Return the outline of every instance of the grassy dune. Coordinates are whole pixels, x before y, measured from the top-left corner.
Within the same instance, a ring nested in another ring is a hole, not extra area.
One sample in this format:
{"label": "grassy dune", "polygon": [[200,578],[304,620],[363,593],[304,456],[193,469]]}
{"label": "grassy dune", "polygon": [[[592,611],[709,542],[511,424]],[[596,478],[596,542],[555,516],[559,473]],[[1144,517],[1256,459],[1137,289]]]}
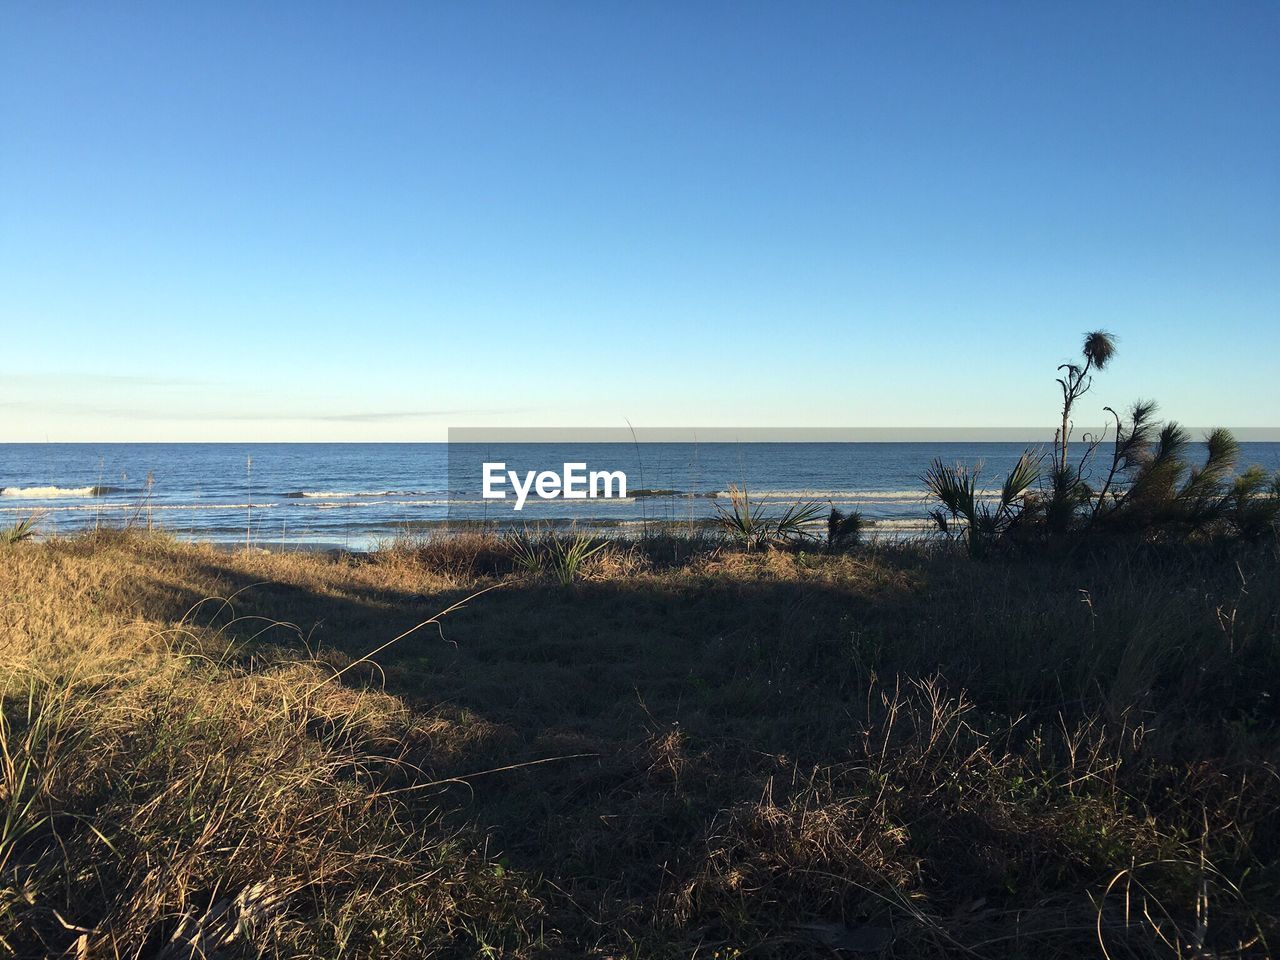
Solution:
{"label": "grassy dune", "polygon": [[909,957],[1264,956],[1280,948],[1280,567],[1273,548],[1180,548],[1119,556],[984,563],[918,547],[868,547],[844,556],[779,550],[744,554],[671,539],[603,550],[585,560],[579,583],[522,572],[503,543],[477,536],[397,546],[368,557],[229,552],[134,534],[8,545],[0,553],[0,955],[69,956]]}

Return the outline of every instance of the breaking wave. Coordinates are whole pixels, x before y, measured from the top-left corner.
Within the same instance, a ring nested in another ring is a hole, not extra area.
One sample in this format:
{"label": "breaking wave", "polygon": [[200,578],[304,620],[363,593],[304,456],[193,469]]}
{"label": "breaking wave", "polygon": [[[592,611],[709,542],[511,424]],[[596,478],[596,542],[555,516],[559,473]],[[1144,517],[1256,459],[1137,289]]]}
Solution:
{"label": "breaking wave", "polygon": [[[930,496],[925,489],[907,490],[840,490],[818,489],[774,490],[757,490],[748,488],[748,495],[753,500],[808,500],[848,502],[853,503],[864,502],[868,503],[883,502],[917,502],[927,500]],[[980,496],[995,496],[999,494],[999,490],[978,490],[974,492]],[[730,491],[719,491],[714,496],[718,498],[730,498]]]}
{"label": "breaking wave", "polygon": [[424,491],[401,491],[389,490],[387,491],[296,491],[288,492],[281,495],[286,499],[319,499],[330,500],[364,498],[383,497],[427,496],[430,492]]}
{"label": "breaking wave", "polygon": [[75,497],[82,498],[104,496],[113,493],[122,492],[120,488],[105,486],[89,486],[70,488],[50,485],[46,486],[18,487],[6,487],[0,490],[0,496],[17,499],[49,499]]}

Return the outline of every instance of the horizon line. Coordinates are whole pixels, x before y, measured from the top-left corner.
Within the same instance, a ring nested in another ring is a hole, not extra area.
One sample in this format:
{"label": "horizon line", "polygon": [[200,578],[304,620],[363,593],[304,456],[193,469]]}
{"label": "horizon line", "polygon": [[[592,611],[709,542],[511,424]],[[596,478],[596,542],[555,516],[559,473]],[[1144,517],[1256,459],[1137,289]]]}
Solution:
{"label": "horizon line", "polygon": [[[423,445],[484,442],[577,443],[878,443],[1014,442],[1050,444],[1055,440],[1053,429],[1025,427],[878,427],[856,428],[715,427],[705,428],[640,427],[634,428],[586,427],[464,427],[450,428],[445,438],[388,440],[298,439],[260,440],[174,440],[88,439],[0,440],[0,446],[87,445]],[[1227,427],[1239,442],[1280,442],[1280,427]],[[1083,443],[1102,432],[1100,428],[1076,428],[1071,443]],[[1184,426],[1187,431],[1197,437],[1212,431],[1212,427]],[[1104,444],[1115,437],[1113,426],[1101,437]]]}

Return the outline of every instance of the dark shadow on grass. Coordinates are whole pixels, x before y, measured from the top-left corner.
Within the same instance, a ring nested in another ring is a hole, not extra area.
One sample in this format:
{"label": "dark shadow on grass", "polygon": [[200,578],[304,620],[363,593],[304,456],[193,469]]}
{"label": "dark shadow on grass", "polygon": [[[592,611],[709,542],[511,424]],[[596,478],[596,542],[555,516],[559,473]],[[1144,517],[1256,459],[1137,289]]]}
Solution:
{"label": "dark shadow on grass", "polygon": [[[543,882],[552,926],[579,952],[623,930],[677,944],[785,939],[774,955],[830,955],[786,940],[801,921],[891,924],[926,935],[866,884],[903,868],[902,883],[969,937],[1004,935],[1006,915],[1030,931],[1038,921],[1086,924],[1088,899],[1130,853],[1132,825],[1168,784],[1140,780],[1118,811],[1081,787],[1038,798],[1018,764],[982,766],[981,753],[1060,751],[1053,729],[1090,716],[1107,723],[1152,726],[1145,752],[1170,727],[1179,764],[1216,765],[1242,747],[1238,718],[1273,732],[1277,597],[1247,585],[1275,576],[1274,558],[1249,555],[1222,562],[976,564],[939,559],[850,561],[833,576],[821,558],[777,576],[764,570],[675,571],[564,587],[544,580],[510,581],[378,655],[379,671],[350,671],[342,683],[378,683],[441,726],[415,747],[414,759],[435,778],[462,780],[423,799],[490,833],[493,856]],[[427,593],[373,586],[319,589],[296,583],[259,583],[230,561],[200,565],[187,585],[139,584],[138,601],[157,617],[178,616],[204,595],[235,595],[234,612],[206,604],[193,619],[246,641],[268,620],[288,620],[298,628],[260,634],[245,654],[336,653],[333,663],[349,662],[474,592],[466,587]],[[879,696],[937,673],[951,695],[966,688],[974,700],[972,753],[910,761],[916,740],[930,736],[925,720],[902,735],[903,764],[875,776],[866,738],[885,727],[890,710]],[[1223,655],[1222,609],[1234,610],[1235,648]],[[883,807],[886,781],[902,794],[895,807]],[[976,898],[986,902],[978,917],[963,913]],[[1280,839],[1266,834],[1257,840],[1269,851]]]}

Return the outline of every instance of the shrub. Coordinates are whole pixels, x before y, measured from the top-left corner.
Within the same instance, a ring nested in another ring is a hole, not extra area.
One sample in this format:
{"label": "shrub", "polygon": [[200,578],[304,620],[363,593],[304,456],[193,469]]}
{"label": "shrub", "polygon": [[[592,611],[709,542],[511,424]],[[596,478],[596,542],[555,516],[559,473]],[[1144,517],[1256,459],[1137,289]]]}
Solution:
{"label": "shrub", "polygon": [[860,511],[855,510],[845,513],[833,507],[828,517],[827,525],[828,529],[828,545],[830,549],[837,550],[844,549],[855,545],[860,542],[865,522],[863,515]]}
{"label": "shrub", "polygon": [[567,586],[582,578],[588,561],[611,546],[611,542],[576,532],[569,536],[531,534],[526,529],[508,534],[506,542],[514,569],[536,578],[547,572],[562,585]]}
{"label": "shrub", "polygon": [[44,513],[36,512],[23,519],[5,528],[0,528],[0,546],[6,546],[31,539],[35,536],[36,526],[43,519]]}
{"label": "shrub", "polygon": [[[982,555],[1007,537],[1023,518],[1025,507],[1025,495],[1039,477],[1039,458],[1025,452],[1014,468],[1004,480],[998,500],[992,502],[979,496],[977,485],[980,468],[971,469],[962,465],[948,466],[936,459],[923,478],[927,488],[943,506],[931,513],[944,535],[964,537],[971,555]],[[963,528],[957,523],[964,520]]]}
{"label": "shrub", "polygon": [[734,485],[728,490],[729,506],[716,503],[717,521],[721,529],[731,540],[749,551],[766,546],[804,541],[815,537],[807,526],[822,515],[821,505],[811,501],[803,501],[791,505],[778,515],[769,515],[760,504],[751,502],[747,488]]}
{"label": "shrub", "polygon": [[[1106,434],[1085,435],[1085,449],[1076,462],[1071,459],[1072,414],[1075,404],[1092,386],[1092,371],[1103,369],[1115,354],[1114,337],[1102,330],[1086,334],[1082,350],[1083,362],[1061,365],[1062,422],[1055,435],[1050,472],[1042,479],[1041,458],[1026,452],[1005,480],[998,501],[982,498],[975,488],[979,469],[934,462],[922,481],[941,507],[931,513],[943,534],[965,541],[971,554],[984,555],[998,545],[1096,540],[1104,536],[1143,541],[1218,536],[1255,540],[1275,532],[1280,518],[1280,472],[1272,478],[1256,466],[1235,475],[1241,447],[1229,431],[1219,427],[1206,436],[1204,462],[1194,464],[1190,457],[1191,437],[1177,422],[1157,423],[1155,402],[1137,401],[1124,418],[1111,407],[1103,408],[1115,419],[1109,461],[1098,465]],[[1096,472],[1103,478],[1097,487],[1091,482]]]}

